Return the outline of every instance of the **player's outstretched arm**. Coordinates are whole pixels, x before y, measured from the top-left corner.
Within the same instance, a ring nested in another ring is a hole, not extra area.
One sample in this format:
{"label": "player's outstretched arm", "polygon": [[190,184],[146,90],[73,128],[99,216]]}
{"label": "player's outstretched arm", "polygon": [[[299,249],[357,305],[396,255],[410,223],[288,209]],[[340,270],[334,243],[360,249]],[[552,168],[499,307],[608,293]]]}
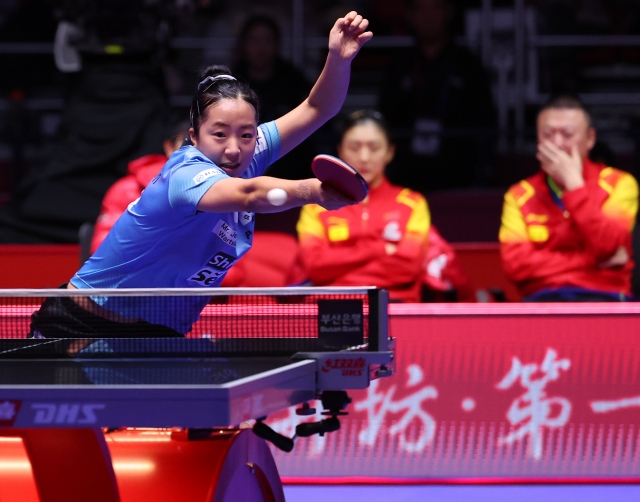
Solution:
{"label": "player's outstretched arm", "polygon": [[225,178],[215,183],[203,196],[197,206],[198,210],[208,212],[231,212],[242,211],[262,213],[268,213],[277,212],[311,203],[319,204],[326,209],[333,210],[356,203],[341,193],[322,183],[316,178],[301,180],[287,180],[264,176],[250,179],[234,178]]}
{"label": "player's outstretched arm", "polygon": [[353,11],[336,21],[329,35],[329,52],[323,69],[312,89],[308,98],[292,111],[277,119],[276,123],[281,139],[281,156],[289,152],[331,118],[337,114],[343,105],[348,90],[351,68],[351,62],[365,43],[372,38],[373,34],[367,30],[369,21]]}

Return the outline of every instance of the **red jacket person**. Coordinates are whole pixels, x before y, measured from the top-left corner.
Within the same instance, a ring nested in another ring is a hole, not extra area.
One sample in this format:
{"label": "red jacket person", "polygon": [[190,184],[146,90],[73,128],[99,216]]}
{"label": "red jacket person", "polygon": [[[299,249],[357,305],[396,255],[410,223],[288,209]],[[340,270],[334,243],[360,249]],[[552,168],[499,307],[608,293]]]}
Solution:
{"label": "red jacket person", "polygon": [[512,186],[505,195],[499,239],[504,270],[528,301],[624,301],[631,297],[630,283],[633,264],[631,249],[631,237],[638,206],[638,185],[633,176],[620,170],[588,160],[588,155],[595,142],[596,134],[587,111],[579,100],[571,96],[559,96],[551,99],[539,113],[537,121],[538,149],[537,155],[541,168],[537,174]]}

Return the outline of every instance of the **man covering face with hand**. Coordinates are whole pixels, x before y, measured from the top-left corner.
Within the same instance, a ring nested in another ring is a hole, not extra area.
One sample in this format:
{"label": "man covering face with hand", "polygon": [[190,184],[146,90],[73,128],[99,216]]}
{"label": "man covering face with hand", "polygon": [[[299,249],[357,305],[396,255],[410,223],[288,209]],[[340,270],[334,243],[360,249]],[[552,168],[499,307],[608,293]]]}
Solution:
{"label": "man covering face with hand", "polygon": [[631,299],[630,281],[633,264],[631,249],[631,237],[638,206],[638,186],[634,177],[613,167],[590,161],[588,156],[595,143],[596,135],[589,113],[577,98],[567,95],[550,98],[539,112],[537,120],[537,158],[540,163],[540,172],[512,186],[505,195],[499,239],[504,270],[517,286],[526,301],[623,301]]}

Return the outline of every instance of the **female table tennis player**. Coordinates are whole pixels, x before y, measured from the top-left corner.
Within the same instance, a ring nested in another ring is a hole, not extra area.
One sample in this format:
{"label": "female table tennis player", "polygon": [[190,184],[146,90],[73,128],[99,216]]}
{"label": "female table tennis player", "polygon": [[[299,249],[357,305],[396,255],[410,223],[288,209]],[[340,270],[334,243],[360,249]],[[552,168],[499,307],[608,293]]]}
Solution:
{"label": "female table tennis player", "polygon": [[[336,21],[329,35],[329,50],[325,65],[308,98],[292,111],[272,122],[258,125],[258,98],[246,84],[235,79],[225,67],[213,66],[205,71],[192,101],[189,143],[173,154],[159,174],[120,218],[96,252],[71,279],[67,287],[71,289],[104,288],[137,288],[214,287],[220,284],[227,270],[251,247],[255,212],[276,212],[314,202],[327,209],[336,209],[355,202],[315,179],[295,181],[260,176],[270,164],[299,144],[341,109],[348,88],[351,61],[373,34],[367,30],[368,21],[353,11]],[[76,301],[48,299],[32,318],[31,336],[59,336],[78,337],[105,336],[106,329],[110,336],[178,336],[187,333],[209,299],[205,297],[185,297],[180,306],[169,305],[161,298],[96,298],[74,297]],[[94,315],[98,317],[99,330],[93,328]]]}
{"label": "female table tennis player", "polygon": [[319,205],[307,205],[302,210],[297,227],[301,248],[300,257],[307,276],[315,286],[376,286],[386,288],[392,301],[420,302],[423,267],[430,224],[430,218],[425,198],[419,193],[390,184],[384,175],[385,167],[393,160],[394,149],[387,126],[381,114],[371,110],[361,110],[347,116],[338,148],[338,156],[358,171],[369,185],[369,195],[363,202],[328,213]]}

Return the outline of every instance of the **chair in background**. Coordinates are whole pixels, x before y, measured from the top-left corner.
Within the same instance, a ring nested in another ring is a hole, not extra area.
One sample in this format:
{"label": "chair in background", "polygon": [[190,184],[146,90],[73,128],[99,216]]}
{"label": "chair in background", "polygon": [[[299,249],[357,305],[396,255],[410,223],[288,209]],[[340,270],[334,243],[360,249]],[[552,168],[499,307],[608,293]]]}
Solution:
{"label": "chair in background", "polygon": [[86,222],[81,225],[79,229],[78,236],[80,247],[80,251],[79,258],[80,266],[82,266],[91,255],[90,251],[90,247],[93,235],[94,229],[94,224],[90,222]]}
{"label": "chair in background", "polygon": [[256,231],[253,238],[253,246],[229,271],[222,284],[223,287],[287,287],[291,270],[294,266],[298,250],[298,241],[294,236],[282,232]]}

